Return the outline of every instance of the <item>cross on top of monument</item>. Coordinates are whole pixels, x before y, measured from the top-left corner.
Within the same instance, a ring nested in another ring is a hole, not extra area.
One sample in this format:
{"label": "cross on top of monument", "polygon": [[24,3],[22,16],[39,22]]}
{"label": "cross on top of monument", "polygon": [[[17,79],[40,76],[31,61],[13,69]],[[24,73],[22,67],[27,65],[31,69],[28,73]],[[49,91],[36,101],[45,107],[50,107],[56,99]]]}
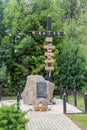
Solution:
{"label": "cross on top of monument", "polygon": [[48,80],[51,81],[51,71],[54,70],[52,57],[53,55],[52,50],[56,47],[52,45],[53,38],[51,37],[56,36],[64,36],[65,34],[65,32],[56,32],[51,30],[51,17],[52,16],[48,15],[47,20],[47,31],[32,31],[32,35],[42,35],[46,36],[46,42],[49,44],[43,47],[48,51],[45,53],[45,56],[47,56],[47,59],[45,60],[46,64],[45,70],[49,71],[48,72]]}
{"label": "cross on top of monument", "polygon": [[51,30],[51,17],[52,16],[48,15],[47,20],[47,31],[32,31],[32,34],[35,35],[42,35],[50,37],[57,36],[64,36],[65,34],[65,32],[56,32]]}

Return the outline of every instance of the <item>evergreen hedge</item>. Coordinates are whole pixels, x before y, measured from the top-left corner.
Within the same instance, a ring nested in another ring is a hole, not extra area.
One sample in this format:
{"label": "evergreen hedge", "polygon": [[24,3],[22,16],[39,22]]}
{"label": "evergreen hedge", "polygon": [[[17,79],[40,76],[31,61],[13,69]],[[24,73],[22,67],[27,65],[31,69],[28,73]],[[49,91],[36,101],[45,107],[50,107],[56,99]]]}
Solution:
{"label": "evergreen hedge", "polygon": [[27,114],[21,110],[17,109],[17,105],[12,105],[10,106],[2,106],[0,109],[0,130],[25,130],[25,125],[29,120],[25,118],[25,114]]}

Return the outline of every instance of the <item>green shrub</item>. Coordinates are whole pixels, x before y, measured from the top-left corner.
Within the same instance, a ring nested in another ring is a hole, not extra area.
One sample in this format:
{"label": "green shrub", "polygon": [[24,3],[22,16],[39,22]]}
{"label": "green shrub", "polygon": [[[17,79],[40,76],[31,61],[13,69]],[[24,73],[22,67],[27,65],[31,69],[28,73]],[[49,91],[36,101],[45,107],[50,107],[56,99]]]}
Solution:
{"label": "green shrub", "polygon": [[86,85],[82,87],[81,92],[82,94],[87,93],[87,85]]}
{"label": "green shrub", "polygon": [[0,109],[0,130],[25,130],[25,125],[28,121],[29,120],[25,118],[25,114],[27,114],[21,110],[19,110],[17,109],[17,105],[12,105],[10,106],[2,106]]}

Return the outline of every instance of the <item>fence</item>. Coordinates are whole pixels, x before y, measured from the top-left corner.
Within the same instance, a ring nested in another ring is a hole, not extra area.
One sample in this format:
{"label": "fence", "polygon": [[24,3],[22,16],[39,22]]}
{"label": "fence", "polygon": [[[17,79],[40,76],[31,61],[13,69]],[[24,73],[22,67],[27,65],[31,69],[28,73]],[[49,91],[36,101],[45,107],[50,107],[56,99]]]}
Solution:
{"label": "fence", "polygon": [[[77,92],[76,91],[72,92],[69,90],[70,91],[66,91],[66,94],[64,91],[63,98],[63,113],[67,113],[67,103],[74,105],[76,107],[82,111],[84,112],[82,113],[87,113],[87,93],[86,93],[83,95]],[[20,85],[19,90],[17,96],[17,101],[19,105],[19,103],[21,98],[21,94],[24,88],[21,86]],[[2,94],[2,86],[0,86],[0,100],[1,102]],[[60,98],[62,98],[62,94],[60,92]]]}
{"label": "fence", "polygon": [[[17,95],[15,94],[14,93],[14,88],[12,88],[10,93],[4,93],[2,86],[0,84],[0,101],[3,100],[13,99],[20,98],[21,100],[21,93],[23,92],[24,88],[25,87],[19,86],[19,87],[17,91]],[[12,92],[13,92],[13,93],[12,94]],[[18,98],[18,96],[19,96],[19,97]]]}
{"label": "fence", "polygon": [[67,103],[71,104],[79,109],[84,113],[87,113],[87,93],[86,93],[83,95],[75,91],[73,92],[69,93],[71,94],[65,93],[63,95],[63,112],[66,113],[67,113]]}

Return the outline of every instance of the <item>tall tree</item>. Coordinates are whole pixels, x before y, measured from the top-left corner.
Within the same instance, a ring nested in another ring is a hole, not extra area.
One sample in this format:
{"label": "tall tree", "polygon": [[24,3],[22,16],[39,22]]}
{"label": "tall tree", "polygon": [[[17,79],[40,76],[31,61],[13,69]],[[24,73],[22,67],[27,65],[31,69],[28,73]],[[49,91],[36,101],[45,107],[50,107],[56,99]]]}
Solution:
{"label": "tall tree", "polygon": [[5,27],[3,23],[3,19],[4,11],[3,1],[1,0],[0,1],[0,44],[1,42],[1,41],[5,34]]}
{"label": "tall tree", "polygon": [[[4,17],[3,22],[0,23],[4,25],[5,25],[5,31],[6,33],[3,38],[1,43],[2,49],[1,48],[0,53],[3,57],[4,54],[4,60],[7,70],[9,74],[9,80],[11,85],[12,83],[12,87],[17,87],[22,84],[24,85],[25,84],[26,76],[32,74],[37,74],[37,73],[45,76],[46,78],[46,73],[44,69],[45,65],[44,60],[45,62],[45,57],[44,55],[45,51],[42,47],[46,44],[44,36],[30,36],[30,32],[36,30],[46,30],[47,28],[47,20],[46,18],[48,14],[51,14],[52,18],[52,28],[55,32],[56,31],[66,30],[67,34],[64,38],[58,37],[54,37],[53,44],[56,46],[54,60],[55,58],[54,64],[55,68],[53,72],[53,80],[56,84],[56,80],[61,73],[62,68],[63,56],[66,60],[69,59],[70,61],[70,57],[68,58],[64,57],[64,53],[66,54],[64,47],[65,47],[64,44],[67,43],[77,43],[82,43],[82,44],[86,42],[86,37],[82,35],[84,35],[83,30],[86,32],[86,25],[87,25],[85,20],[86,14],[84,15],[82,10],[80,12],[79,9],[80,8],[82,9],[82,5],[81,0],[58,0],[39,0],[26,0],[28,1],[22,0],[9,0],[11,1],[6,0],[4,3]],[[73,47],[69,49],[74,51],[73,52],[73,53],[68,50],[70,54],[72,60],[76,61],[73,57],[75,53],[74,49],[72,49]],[[81,21],[82,17],[84,17],[84,19],[81,24]],[[64,64],[65,66],[66,62],[64,59]],[[70,66],[69,62],[66,63]],[[75,65],[78,66],[79,63]],[[70,84],[67,79],[68,84]],[[0,3],[0,7],[2,7],[1,5]],[[80,21],[79,17],[81,17]],[[84,22],[84,26],[83,28],[83,24]],[[3,55],[2,50],[5,50],[3,51]],[[63,81],[66,82],[66,80]],[[81,14],[82,16],[79,15]],[[78,18],[76,17],[79,16]],[[73,67],[72,70],[73,72]],[[62,83],[65,84],[67,83]]]}
{"label": "tall tree", "polygon": [[73,41],[74,42],[69,42],[71,43],[65,45],[62,53],[61,60],[61,66],[59,74],[59,78],[56,80],[58,80],[60,84],[62,84],[64,88],[72,89],[73,90],[75,89],[80,90],[83,84],[84,84],[85,68],[85,60],[82,54],[78,45]]}

